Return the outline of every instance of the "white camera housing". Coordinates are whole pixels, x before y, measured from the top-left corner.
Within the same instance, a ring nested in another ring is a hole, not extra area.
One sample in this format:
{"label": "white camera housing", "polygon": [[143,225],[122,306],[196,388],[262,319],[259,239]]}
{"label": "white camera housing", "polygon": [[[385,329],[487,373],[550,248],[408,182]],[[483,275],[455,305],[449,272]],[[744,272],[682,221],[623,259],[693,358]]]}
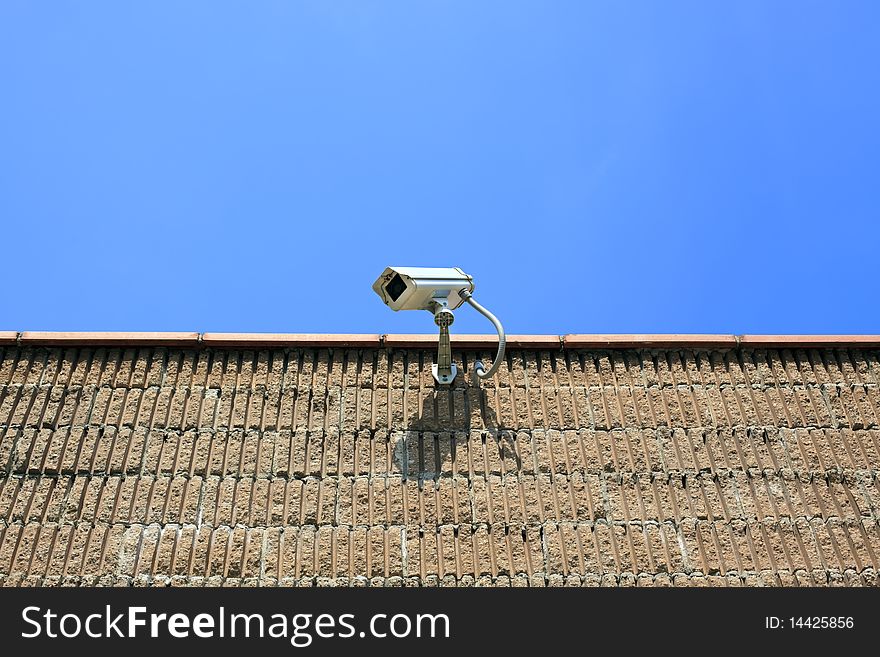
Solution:
{"label": "white camera housing", "polygon": [[435,311],[438,303],[452,310],[460,306],[465,300],[460,294],[463,290],[472,293],[475,287],[472,277],[457,268],[392,267],[388,267],[373,284],[373,289],[392,310],[424,310]]}

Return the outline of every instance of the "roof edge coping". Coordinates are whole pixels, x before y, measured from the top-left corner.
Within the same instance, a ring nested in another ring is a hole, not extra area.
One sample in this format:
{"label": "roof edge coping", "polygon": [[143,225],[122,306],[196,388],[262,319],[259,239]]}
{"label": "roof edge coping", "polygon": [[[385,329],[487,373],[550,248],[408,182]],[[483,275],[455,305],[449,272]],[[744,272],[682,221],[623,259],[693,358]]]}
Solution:
{"label": "roof edge coping", "polygon": [[681,347],[734,348],[738,345],[735,335],[714,334],[568,334],[562,337],[564,347],[577,349],[592,348],[647,348],[656,347],[660,348]]}
{"label": "roof edge coping", "polygon": [[313,346],[318,345],[332,347],[380,347],[382,335],[374,334],[317,334],[257,333],[203,333],[201,343],[207,346],[228,347],[240,346],[245,347],[282,347]]}
{"label": "roof edge coping", "polygon": [[[313,346],[367,348],[432,348],[437,342],[437,334],[333,334],[174,332],[102,332],[0,331],[0,344],[45,345],[172,346],[242,347],[247,348]],[[553,334],[549,335],[507,335],[507,347],[550,350],[575,349],[704,348],[708,349],[763,348],[807,348],[880,347],[880,335],[755,335],[699,334]],[[461,349],[494,349],[497,344],[497,335],[481,335],[454,334],[451,340],[454,347]]]}
{"label": "roof edge coping", "polygon": [[790,348],[829,347],[880,347],[880,335],[743,335],[738,337],[740,345],[744,347],[761,348],[786,347]]}
{"label": "roof edge coping", "polygon": [[[436,348],[438,338],[437,334],[388,334],[383,337],[384,346],[391,348]],[[507,335],[505,340],[508,348],[560,349],[561,344],[560,335]],[[466,348],[495,350],[498,343],[498,336],[494,334],[452,334],[450,338],[452,346],[459,349]]]}
{"label": "roof edge coping", "polygon": [[64,332],[42,331],[24,331],[19,334],[18,340],[19,344],[42,345],[79,345],[140,346],[154,345],[161,346],[198,346],[200,336],[199,332]]}
{"label": "roof edge coping", "polygon": [[19,333],[18,331],[0,331],[0,344],[14,344],[18,341]]}

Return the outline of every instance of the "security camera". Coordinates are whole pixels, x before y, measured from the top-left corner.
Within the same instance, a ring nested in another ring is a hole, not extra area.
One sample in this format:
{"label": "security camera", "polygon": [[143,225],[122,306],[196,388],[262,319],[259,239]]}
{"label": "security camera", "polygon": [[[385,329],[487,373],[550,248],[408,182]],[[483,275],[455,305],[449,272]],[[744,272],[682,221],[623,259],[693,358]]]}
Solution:
{"label": "security camera", "polygon": [[474,289],[473,278],[457,268],[387,267],[373,285],[373,289],[392,310],[428,310],[435,313],[437,303],[452,310],[464,303],[460,293],[463,289],[472,293]]}
{"label": "security camera", "polygon": [[388,267],[373,284],[373,289],[382,299],[384,303],[394,310],[426,310],[434,314],[434,320],[440,330],[437,361],[432,367],[432,373],[438,384],[449,385],[454,381],[458,369],[451,359],[449,327],[454,321],[452,310],[467,302],[492,322],[499,336],[498,352],[491,368],[487,371],[479,360],[475,362],[474,375],[479,379],[491,377],[497,370],[504,356],[506,340],[503,327],[496,317],[473,299],[474,283],[472,277],[456,268]]}

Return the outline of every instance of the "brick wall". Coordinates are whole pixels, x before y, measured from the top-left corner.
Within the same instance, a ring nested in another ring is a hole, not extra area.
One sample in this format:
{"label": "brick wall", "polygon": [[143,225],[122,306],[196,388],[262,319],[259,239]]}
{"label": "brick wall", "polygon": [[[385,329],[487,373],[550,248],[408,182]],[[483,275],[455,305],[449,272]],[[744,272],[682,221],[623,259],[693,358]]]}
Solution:
{"label": "brick wall", "polygon": [[[873,349],[716,350],[512,350],[496,378],[477,388],[462,374],[450,390],[437,390],[430,373],[433,352],[419,349],[287,349],[63,348],[0,346],[0,582],[6,585],[320,585],[397,586],[768,585],[875,585],[880,551],[880,359]],[[493,354],[465,350],[454,357],[468,369],[476,354],[489,361]]]}

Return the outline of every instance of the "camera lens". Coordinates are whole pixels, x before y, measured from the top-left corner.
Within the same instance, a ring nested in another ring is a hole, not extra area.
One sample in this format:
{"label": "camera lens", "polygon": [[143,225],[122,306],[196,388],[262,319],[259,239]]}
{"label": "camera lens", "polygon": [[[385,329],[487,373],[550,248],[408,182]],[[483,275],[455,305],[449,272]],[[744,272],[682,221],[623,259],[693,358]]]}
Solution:
{"label": "camera lens", "polygon": [[405,283],[399,274],[396,274],[386,286],[386,290],[393,303],[397,301],[397,300],[406,289],[406,285]]}

